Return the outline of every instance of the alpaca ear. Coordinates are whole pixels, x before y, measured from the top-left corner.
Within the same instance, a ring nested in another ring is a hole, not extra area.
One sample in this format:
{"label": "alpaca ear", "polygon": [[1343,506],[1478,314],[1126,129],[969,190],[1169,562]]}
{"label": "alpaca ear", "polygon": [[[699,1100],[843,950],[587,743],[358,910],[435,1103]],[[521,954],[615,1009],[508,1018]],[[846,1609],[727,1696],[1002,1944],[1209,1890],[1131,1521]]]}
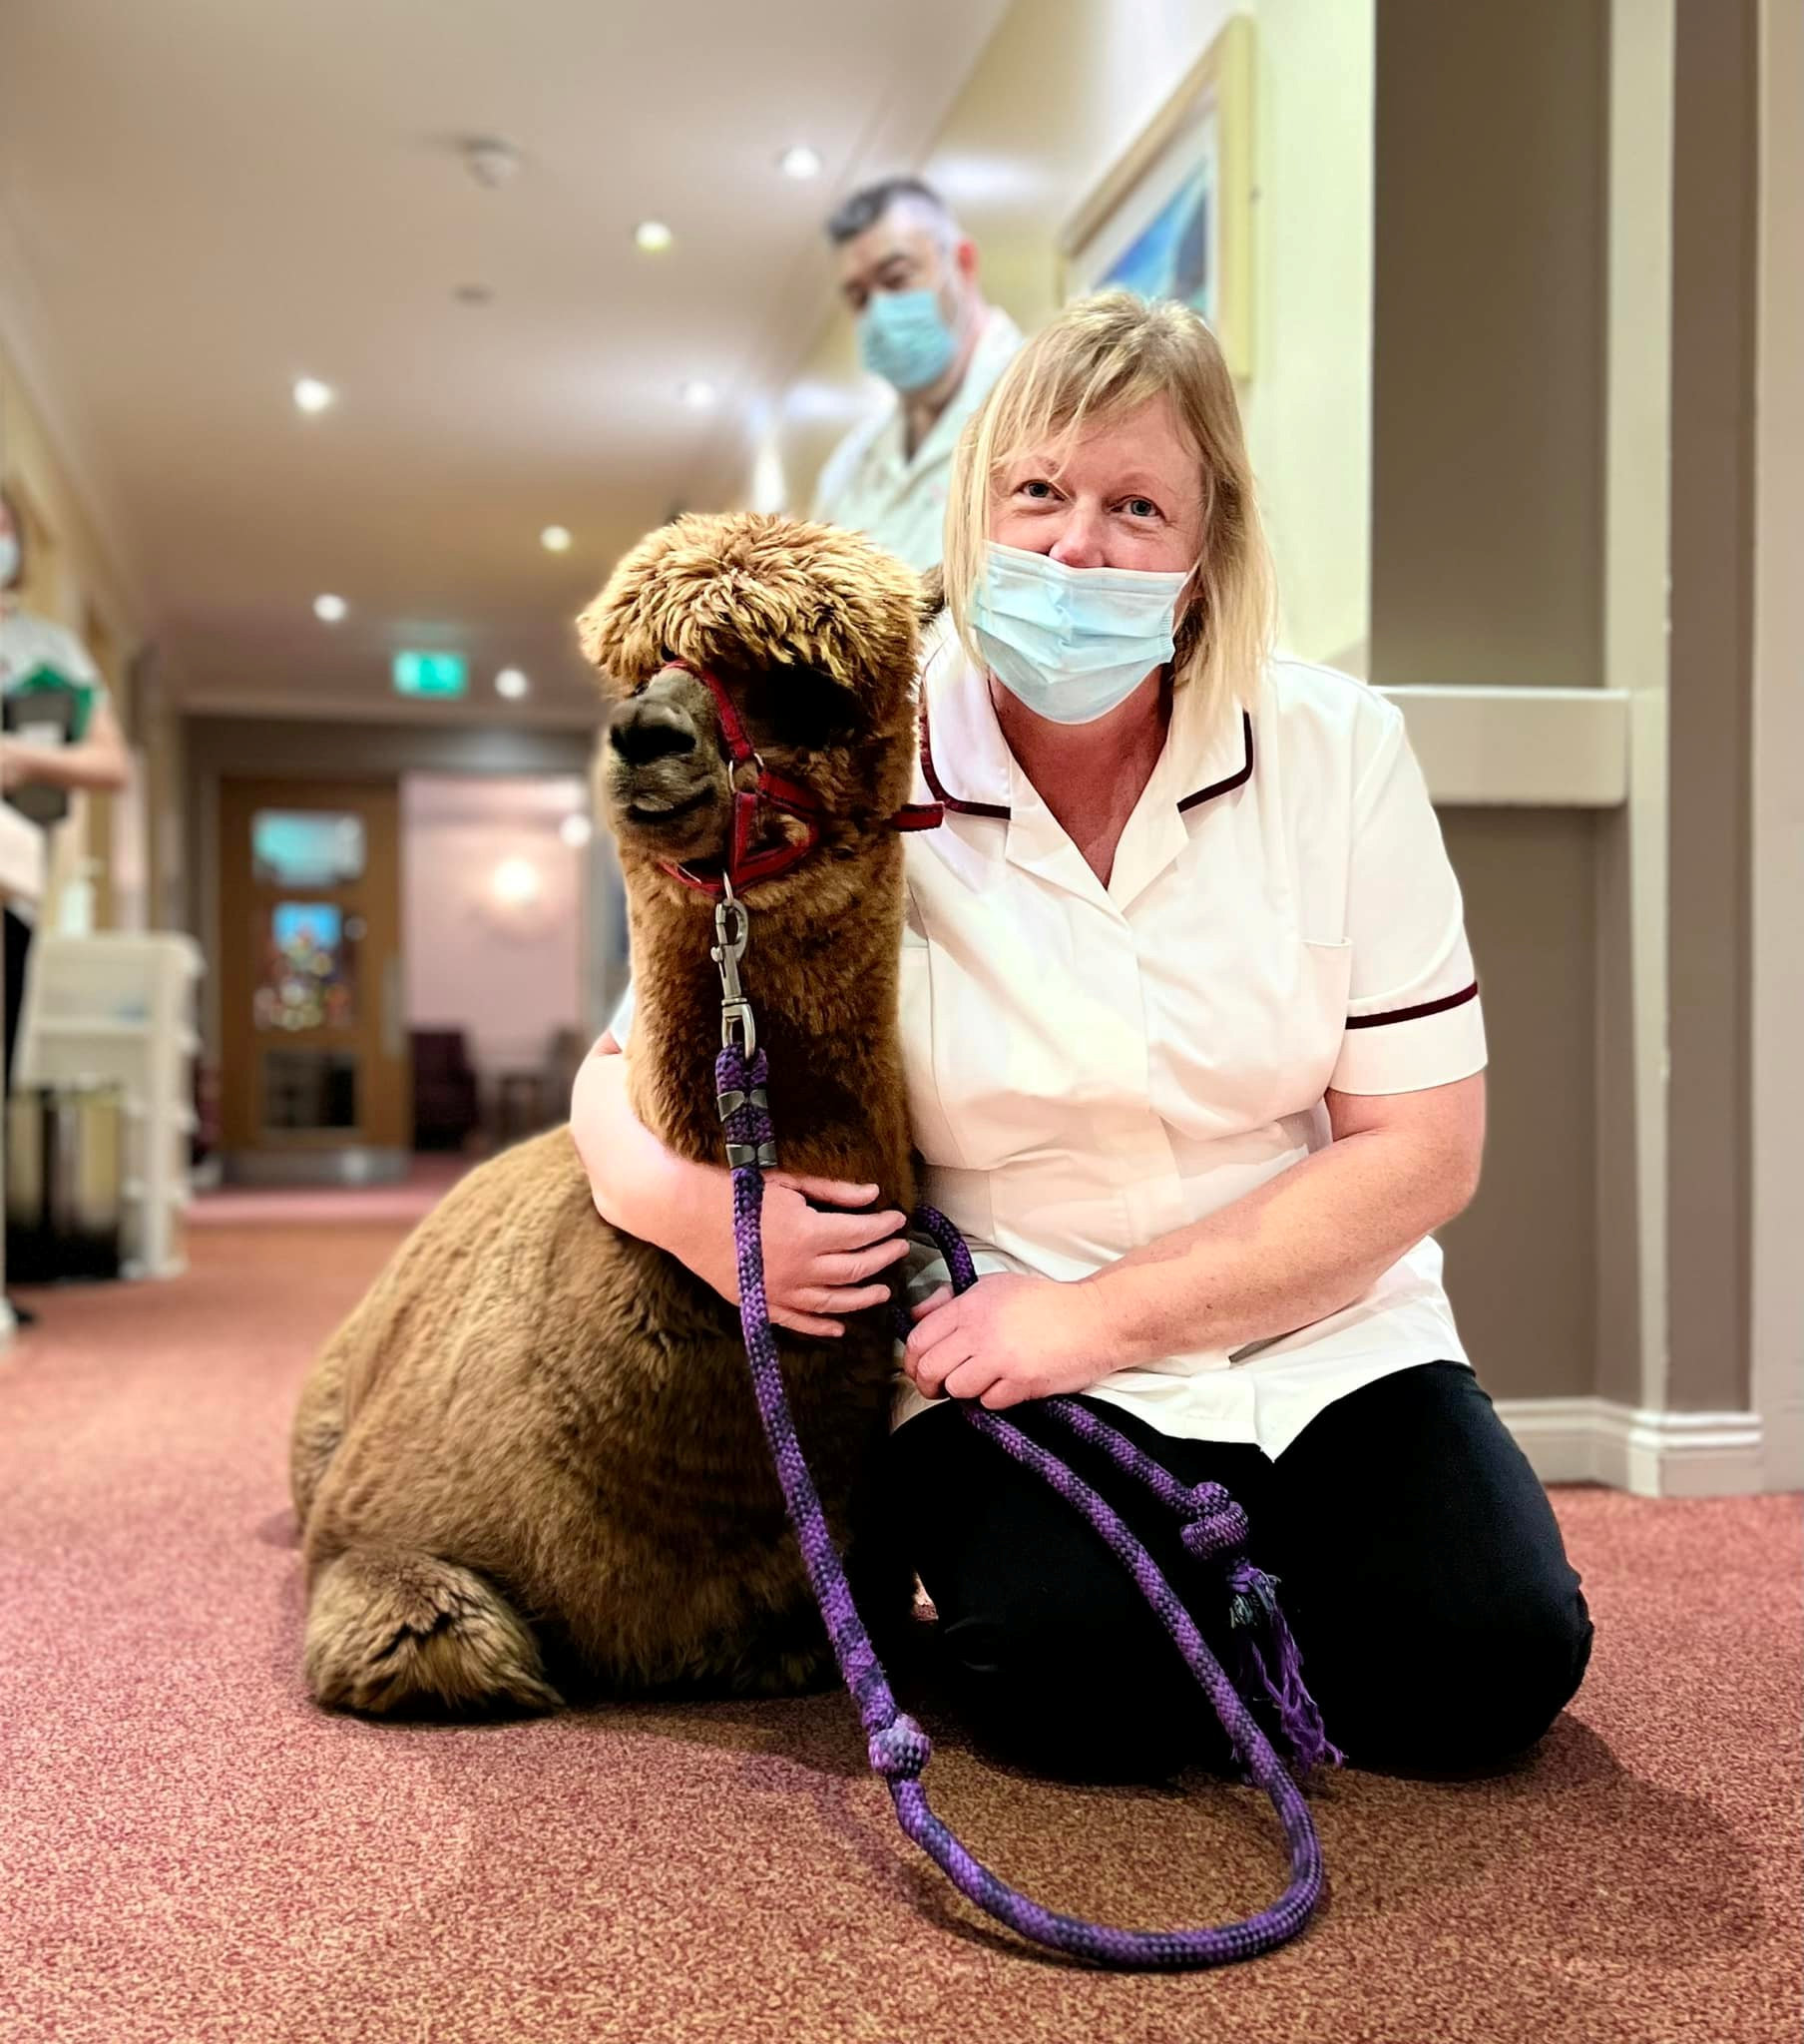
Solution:
{"label": "alpaca ear", "polygon": [[603,649],[605,637],[603,598],[599,597],[577,617],[576,626],[579,645],[586,660],[593,666],[600,667],[603,663]]}
{"label": "alpaca ear", "polygon": [[943,566],[936,564],[922,573],[917,608],[918,622],[924,627],[931,625],[944,609],[946,604]]}

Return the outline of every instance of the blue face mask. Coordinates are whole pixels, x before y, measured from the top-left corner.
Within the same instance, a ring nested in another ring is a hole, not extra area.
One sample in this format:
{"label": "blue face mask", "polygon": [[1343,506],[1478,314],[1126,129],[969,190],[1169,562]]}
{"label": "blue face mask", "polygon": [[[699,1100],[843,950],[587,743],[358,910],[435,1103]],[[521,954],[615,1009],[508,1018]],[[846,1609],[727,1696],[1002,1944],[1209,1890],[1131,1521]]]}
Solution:
{"label": "blue face mask", "polygon": [[989,543],[985,573],[972,597],[970,630],[992,673],[1029,709],[1042,718],[1069,726],[1091,723],[1125,701],[1148,673],[1173,655],[1175,608],[1189,574],[1101,568],[1073,569],[1042,554]]}
{"label": "blue face mask", "polygon": [[864,367],[891,383],[897,390],[908,394],[928,387],[943,375],[956,355],[957,339],[940,312],[937,293],[929,288],[897,292],[876,291],[856,323],[860,355]]}

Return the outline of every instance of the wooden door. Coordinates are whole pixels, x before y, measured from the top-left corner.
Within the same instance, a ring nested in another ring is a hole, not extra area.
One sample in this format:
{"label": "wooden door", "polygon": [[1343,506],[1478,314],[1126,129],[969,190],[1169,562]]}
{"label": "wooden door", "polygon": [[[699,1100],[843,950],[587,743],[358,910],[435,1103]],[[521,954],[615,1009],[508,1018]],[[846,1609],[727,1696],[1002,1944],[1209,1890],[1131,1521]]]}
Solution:
{"label": "wooden door", "polygon": [[403,1170],[412,1144],[411,1078],[402,989],[398,783],[228,779],[221,782],[219,823],[222,1136],[229,1164],[244,1177],[389,1177]]}

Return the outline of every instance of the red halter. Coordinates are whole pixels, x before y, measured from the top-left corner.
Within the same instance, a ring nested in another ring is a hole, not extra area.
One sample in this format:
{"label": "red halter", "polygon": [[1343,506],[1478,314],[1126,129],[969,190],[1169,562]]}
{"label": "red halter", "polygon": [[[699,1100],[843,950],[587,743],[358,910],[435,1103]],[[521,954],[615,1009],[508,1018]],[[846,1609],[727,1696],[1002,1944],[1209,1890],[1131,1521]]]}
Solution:
{"label": "red halter", "polygon": [[[691,675],[706,687],[715,703],[724,742],[733,767],[750,763],[757,769],[753,786],[733,789],[731,830],[723,870],[734,891],[790,870],[816,848],[820,833],[820,805],[810,790],[767,767],[751,743],[723,686],[714,675],[683,660],[671,660],[664,664]],[[805,830],[800,842],[782,842],[757,851],[752,849],[758,806],[761,800],[801,820]],[[936,827],[943,819],[943,808],[937,803],[908,804],[887,819],[889,827],[905,831]],[[694,872],[685,864],[664,861],[664,871],[715,899],[724,893],[722,878]]]}

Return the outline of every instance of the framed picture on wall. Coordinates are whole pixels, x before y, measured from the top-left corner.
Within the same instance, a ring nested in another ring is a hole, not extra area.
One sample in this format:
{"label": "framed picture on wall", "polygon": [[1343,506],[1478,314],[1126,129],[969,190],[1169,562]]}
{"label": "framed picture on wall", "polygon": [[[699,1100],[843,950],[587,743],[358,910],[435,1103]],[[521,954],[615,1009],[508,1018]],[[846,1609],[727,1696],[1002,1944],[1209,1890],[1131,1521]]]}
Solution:
{"label": "framed picture on wall", "polygon": [[1068,298],[1118,285],[1150,297],[1174,297],[1198,310],[1216,334],[1232,374],[1242,381],[1252,374],[1253,188],[1251,139],[1254,29],[1251,19],[1238,15],[1227,25],[1072,220],[1060,240],[1063,295]]}

